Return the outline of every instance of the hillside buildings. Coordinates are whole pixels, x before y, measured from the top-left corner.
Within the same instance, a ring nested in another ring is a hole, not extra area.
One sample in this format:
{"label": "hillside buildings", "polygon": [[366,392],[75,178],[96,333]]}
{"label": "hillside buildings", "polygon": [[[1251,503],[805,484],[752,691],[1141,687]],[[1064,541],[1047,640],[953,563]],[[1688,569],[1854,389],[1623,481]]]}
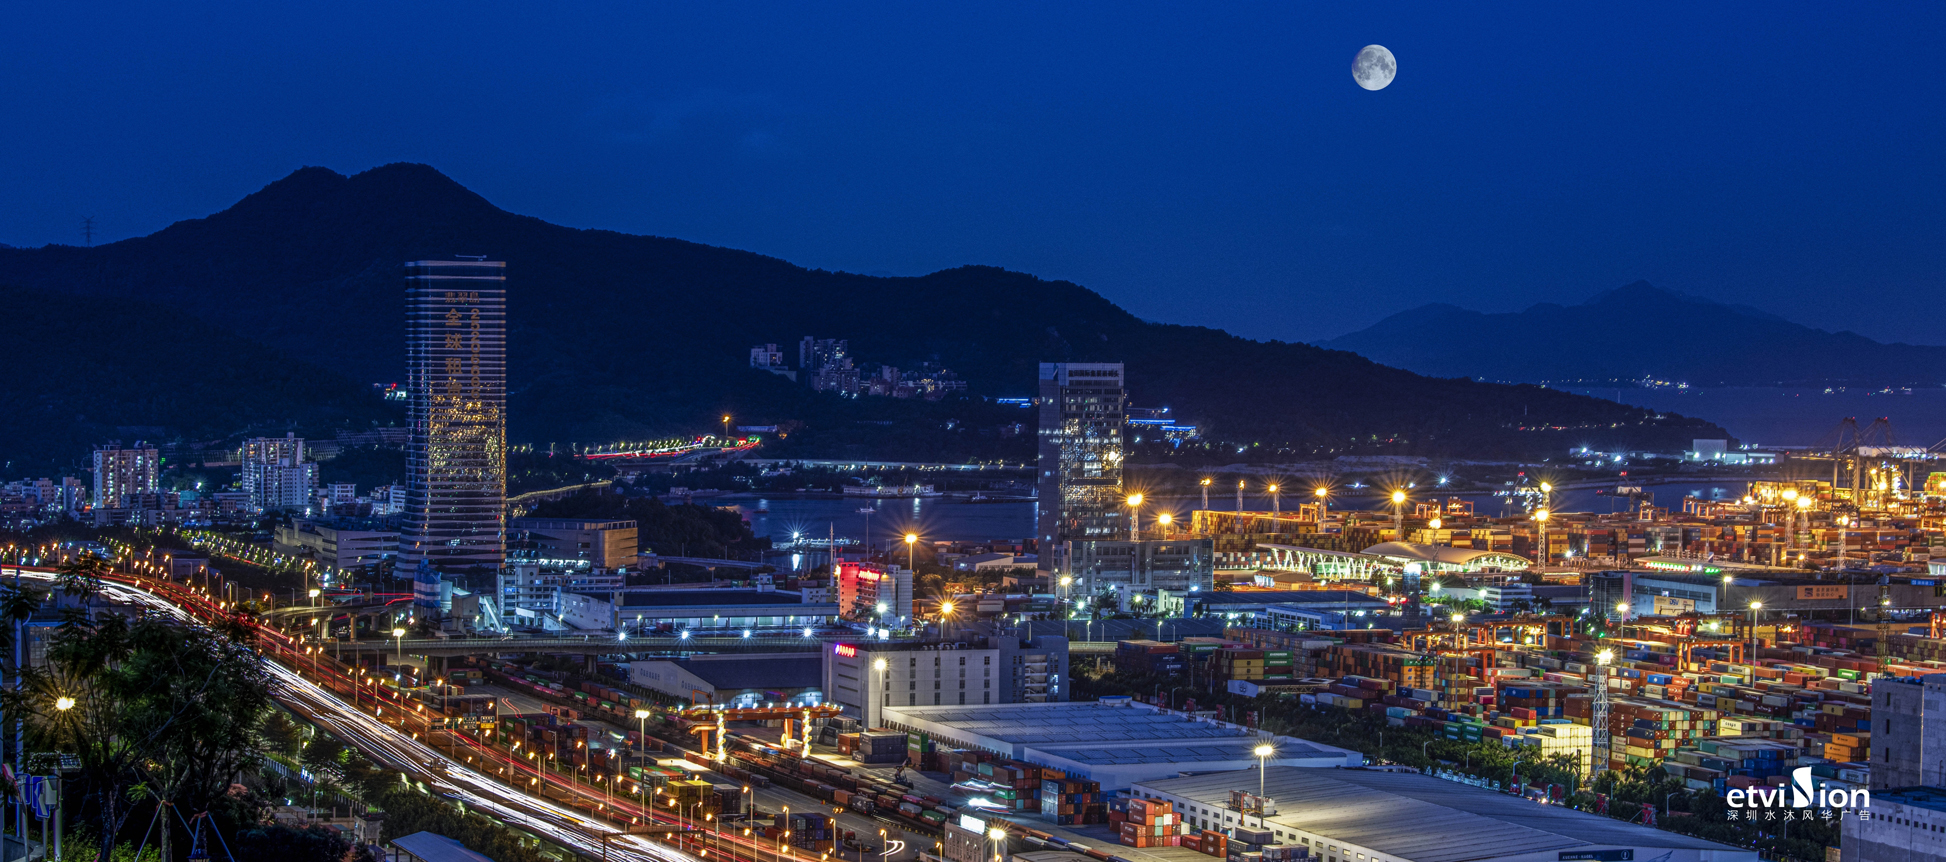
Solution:
{"label": "hillside buildings", "polygon": [[94,480],[92,502],[95,507],[122,508],[130,496],[157,492],[160,466],[159,451],[143,441],[136,441],[133,446],[125,448],[117,441],[95,449],[92,455]]}
{"label": "hillside buildings", "polygon": [[753,347],[750,352],[750,367],[785,377],[795,382],[798,374],[787,365],[785,355],[778,345],[773,343]]}
{"label": "hillside buildings", "polygon": [[953,371],[933,362],[923,362],[915,369],[904,369],[888,364],[856,363],[850,353],[848,341],[843,339],[821,339],[807,335],[797,345],[798,369],[792,370],[786,364],[785,353],[775,344],[754,345],[750,351],[750,367],[806,383],[815,391],[835,393],[849,397],[867,396],[937,400],[950,393],[966,391],[967,384]]}
{"label": "hillside buildings", "polygon": [[1125,538],[1122,478],[1126,396],[1121,363],[1041,363],[1039,373],[1038,469],[1040,570],[1067,574],[1074,542]]}
{"label": "hillside buildings", "polygon": [[407,497],[399,563],[410,570],[424,560],[443,572],[499,568],[505,559],[505,507],[506,301],[504,261],[468,260],[424,260],[406,264],[409,416]]}
{"label": "hillside buildings", "polygon": [[318,483],[318,464],[305,460],[305,441],[289,433],[284,437],[252,438],[244,441],[241,452],[241,483],[250,512],[260,512],[293,509],[302,510],[313,505]]}

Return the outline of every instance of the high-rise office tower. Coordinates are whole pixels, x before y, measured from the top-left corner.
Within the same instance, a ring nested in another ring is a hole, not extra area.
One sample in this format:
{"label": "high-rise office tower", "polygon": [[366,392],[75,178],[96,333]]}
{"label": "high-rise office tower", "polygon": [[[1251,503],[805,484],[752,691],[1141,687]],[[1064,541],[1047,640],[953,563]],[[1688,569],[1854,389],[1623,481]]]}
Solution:
{"label": "high-rise office tower", "polygon": [[1125,395],[1122,363],[1041,363],[1039,371],[1038,482],[1039,569],[1053,573],[1068,573],[1068,542],[1125,537],[1122,485],[1122,462],[1124,451]]}
{"label": "high-rise office tower", "polygon": [[121,506],[127,497],[159,491],[159,450],[139,440],[131,447],[125,448],[117,441],[97,448],[93,453],[93,505],[97,508],[113,508]]}
{"label": "high-rise office tower", "polygon": [[497,570],[505,559],[505,332],[505,262],[458,258],[406,263],[409,418],[408,481],[399,556],[400,572],[417,570],[422,560],[441,571]]}
{"label": "high-rise office tower", "polygon": [[317,483],[317,463],[304,461],[304,439],[287,433],[286,437],[251,438],[244,441],[241,460],[241,477],[249,508],[256,512],[286,509],[302,509],[310,506]]}

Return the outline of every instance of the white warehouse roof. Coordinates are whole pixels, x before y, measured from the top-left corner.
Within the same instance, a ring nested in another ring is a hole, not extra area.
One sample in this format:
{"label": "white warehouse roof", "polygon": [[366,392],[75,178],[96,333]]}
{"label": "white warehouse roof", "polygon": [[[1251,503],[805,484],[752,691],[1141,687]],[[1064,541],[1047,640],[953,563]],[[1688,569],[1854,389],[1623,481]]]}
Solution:
{"label": "white warehouse roof", "polygon": [[1098,781],[1107,789],[1124,788],[1135,782],[1203,770],[1224,771],[1256,766],[1255,747],[1267,739],[1277,750],[1270,763],[1283,766],[1326,767],[1362,763],[1362,754],[1290,737],[1273,737],[1233,724],[1194,717],[1145,704],[1069,703],[889,707],[884,710],[886,726],[924,734],[949,747],[982,749]]}

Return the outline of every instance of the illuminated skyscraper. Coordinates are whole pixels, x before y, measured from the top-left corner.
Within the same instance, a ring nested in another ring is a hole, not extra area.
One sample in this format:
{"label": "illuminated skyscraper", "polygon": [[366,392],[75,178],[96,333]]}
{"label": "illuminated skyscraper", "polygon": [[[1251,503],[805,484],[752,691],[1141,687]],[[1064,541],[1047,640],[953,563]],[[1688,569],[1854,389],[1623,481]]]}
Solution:
{"label": "illuminated skyscraper", "polygon": [[406,263],[409,418],[408,482],[398,567],[401,572],[417,570],[422,559],[441,571],[460,572],[477,567],[497,571],[505,558],[505,332],[505,262],[463,259]]}
{"label": "illuminated skyscraper", "polygon": [[160,461],[158,449],[138,440],[133,447],[125,448],[118,441],[95,449],[93,453],[93,505],[98,508],[113,508],[123,506],[127,498],[160,490],[158,481]]}
{"label": "illuminated skyscraper", "polygon": [[246,439],[242,447],[241,480],[250,511],[259,512],[287,509],[303,509],[311,504],[317,482],[318,464],[305,461],[305,440],[288,433],[284,438],[268,437]]}
{"label": "illuminated skyscraper", "polygon": [[1122,461],[1124,452],[1125,394],[1122,363],[1041,363],[1039,373],[1038,486],[1039,567],[1042,571],[1068,573],[1069,542],[1125,538],[1122,484]]}

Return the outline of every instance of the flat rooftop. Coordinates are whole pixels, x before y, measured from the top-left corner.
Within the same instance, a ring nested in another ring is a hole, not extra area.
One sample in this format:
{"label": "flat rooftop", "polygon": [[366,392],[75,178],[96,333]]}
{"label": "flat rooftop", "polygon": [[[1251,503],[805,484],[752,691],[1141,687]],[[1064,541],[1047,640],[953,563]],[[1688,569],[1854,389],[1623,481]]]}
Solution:
{"label": "flat rooftop", "polygon": [[1340,766],[1363,756],[1343,749],[1289,737],[1267,737],[1252,729],[1139,704],[1112,705],[1088,702],[1068,703],[886,707],[884,723],[888,726],[924,733],[954,746],[985,749],[1011,757],[1084,774],[1111,789],[1125,787],[1135,781],[1198,770],[1221,771],[1241,769],[1257,763],[1253,748],[1267,741],[1276,748],[1271,764],[1311,767]]}
{"label": "flat rooftop", "polygon": [[1198,592],[1192,599],[1206,606],[1241,605],[1249,606],[1271,604],[1320,604],[1341,605],[1347,603],[1356,605],[1361,603],[1383,605],[1384,601],[1362,592],[1339,590],[1247,590]]}
{"label": "flat rooftop", "polygon": [[743,605],[804,605],[800,593],[782,591],[726,590],[663,590],[623,593],[623,608],[651,607],[701,607]]}
{"label": "flat rooftop", "polygon": [[1049,704],[1011,704],[959,707],[891,707],[891,711],[905,718],[924,721],[1007,742],[1034,744],[1089,743],[1128,740],[1215,740],[1248,736],[1245,732],[1218,723],[1189,721],[1183,714],[1139,708],[1106,706],[1095,703],[1057,703]]}
{"label": "flat rooftop", "polygon": [[1935,811],[1946,812],[1946,788],[1920,786],[1903,788],[1883,792],[1873,791],[1874,798],[1890,800],[1908,806],[1923,808]]}
{"label": "flat rooftop", "polygon": [[822,653],[792,653],[751,656],[693,658],[675,662],[691,673],[720,689],[765,689],[788,690],[821,685]]}
{"label": "flat rooftop", "polygon": [[[1692,860],[1706,851],[1713,862],[1757,862],[1756,852],[1503,794],[1419,774],[1353,769],[1314,769],[1271,767],[1263,776],[1265,795],[1275,800],[1278,813],[1268,816],[1268,829],[1351,845],[1380,857],[1415,862],[1470,862],[1612,848],[1634,848],[1636,859],[1652,859],[1668,851]],[[1140,782],[1137,788],[1219,811],[1229,804],[1231,791],[1252,782],[1234,773],[1197,775]],[[1187,816],[1201,816],[1192,808]]]}

